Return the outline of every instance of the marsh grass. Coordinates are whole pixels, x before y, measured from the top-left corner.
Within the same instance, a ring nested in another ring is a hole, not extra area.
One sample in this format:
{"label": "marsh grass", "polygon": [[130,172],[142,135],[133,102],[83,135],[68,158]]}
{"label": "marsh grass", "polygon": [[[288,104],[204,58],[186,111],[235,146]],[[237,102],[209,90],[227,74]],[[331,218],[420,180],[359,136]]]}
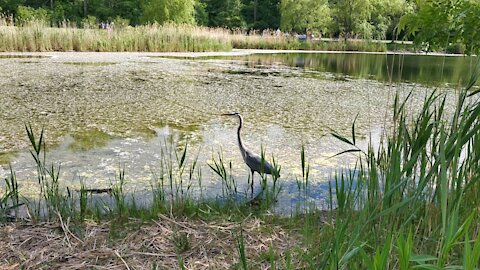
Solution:
{"label": "marsh grass", "polygon": [[231,45],[228,39],[224,39],[225,35],[221,30],[185,25],[160,25],[156,24],[105,30],[106,29],[86,29],[71,27],[49,27],[41,22],[34,21],[22,27],[0,24],[0,51],[37,51],[41,52],[48,51],[88,51],[105,52],[109,51],[118,52],[134,52],[138,51],[153,52],[171,51],[180,52],[226,51],[231,50]]}
{"label": "marsh grass", "polygon": [[387,45],[382,42],[363,40],[313,40],[299,41],[296,36],[279,35],[272,33],[262,34],[239,31],[232,31],[222,28],[212,28],[188,25],[163,24],[163,25],[155,24],[109,29],[82,28],[66,23],[56,27],[51,27],[43,21],[31,21],[20,26],[15,26],[9,19],[0,16],[0,51],[7,52],[15,51],[26,52],[75,51],[82,52],[86,51],[105,52],[195,52],[218,51],[229,51],[233,48],[242,49],[308,50],[349,51],[376,51],[383,52],[387,50]]}
{"label": "marsh grass", "polygon": [[[212,157],[212,163],[207,164],[214,173],[220,178],[222,186],[222,196],[229,200],[233,200],[239,193],[236,181],[232,173],[232,162],[230,161],[226,167],[225,165],[225,161],[220,151],[217,157],[218,158]],[[248,181],[249,185],[251,180],[249,177]]]}
{"label": "marsh grass", "polygon": [[245,248],[245,239],[243,234],[242,227],[240,226],[238,232],[235,237],[237,251],[240,259],[240,263],[241,269],[246,270],[248,270],[249,269],[247,259]]}
{"label": "marsh grass", "polygon": [[387,46],[385,43],[366,40],[311,40],[301,41],[294,37],[276,36],[253,36],[237,35],[232,35],[232,47],[240,49],[259,49],[282,50],[306,50],[329,51],[354,51],[377,52],[387,52]]}
{"label": "marsh grass", "polygon": [[[335,227],[328,225],[321,229],[319,237],[324,239],[316,253],[312,251],[311,256],[322,262],[326,262],[330,269],[389,269],[396,268],[400,265],[402,269],[418,268],[425,269],[442,269],[446,267],[464,269],[466,262],[477,258],[472,249],[472,244],[464,238],[473,239],[478,243],[479,217],[478,207],[479,175],[478,138],[480,134],[480,104],[476,98],[467,99],[469,87],[459,92],[456,112],[449,118],[445,112],[445,95],[434,92],[425,98],[423,109],[418,116],[409,116],[404,106],[408,99],[402,101],[396,96],[393,109],[393,129],[385,132],[384,141],[377,150],[370,145],[367,152],[361,152],[356,144],[354,123],[352,127],[352,138],[333,135],[351,147],[350,152],[360,152],[357,167],[349,172],[339,172],[334,179],[334,186],[330,188],[330,208]],[[480,63],[470,85],[475,81],[480,71]],[[325,255],[324,250],[333,250]],[[461,249],[470,250],[464,253]]]}
{"label": "marsh grass", "polygon": [[[11,220],[15,220],[18,214],[18,208],[24,203],[20,203],[19,196],[18,184],[17,180],[16,175],[11,166],[10,167],[10,176],[5,179],[5,191],[1,194],[0,199],[0,221]],[[15,212],[12,216],[12,209]]]}

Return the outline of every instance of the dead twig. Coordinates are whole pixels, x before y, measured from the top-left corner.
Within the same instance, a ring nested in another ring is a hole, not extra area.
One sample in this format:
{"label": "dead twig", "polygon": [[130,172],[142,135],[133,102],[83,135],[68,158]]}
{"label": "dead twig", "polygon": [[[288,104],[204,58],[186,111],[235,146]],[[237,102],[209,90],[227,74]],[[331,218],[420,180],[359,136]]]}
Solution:
{"label": "dead twig", "polygon": [[120,259],[124,264],[127,269],[128,270],[130,270],[130,268],[124,259],[120,255],[116,249],[114,252],[117,257],[120,258]]}

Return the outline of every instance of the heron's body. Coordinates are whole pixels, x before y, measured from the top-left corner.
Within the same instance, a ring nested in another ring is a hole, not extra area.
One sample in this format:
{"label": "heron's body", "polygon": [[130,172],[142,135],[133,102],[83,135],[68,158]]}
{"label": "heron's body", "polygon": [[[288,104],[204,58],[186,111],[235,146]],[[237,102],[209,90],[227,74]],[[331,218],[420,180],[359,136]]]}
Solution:
{"label": "heron's body", "polygon": [[[256,172],[260,174],[263,173],[268,174],[272,174],[274,170],[272,166],[268,161],[264,160],[262,165],[262,158],[258,155],[248,150],[246,150],[246,156],[244,160],[247,165],[251,170],[251,171]],[[262,167],[263,164],[263,169]]]}
{"label": "heron's body", "polygon": [[261,174],[265,173],[266,174],[277,174],[277,177],[280,177],[272,165],[267,161],[257,154],[249,150],[245,147],[241,138],[241,131],[243,124],[243,120],[242,116],[238,113],[233,113],[231,114],[223,114],[226,115],[233,116],[237,116],[239,120],[239,126],[237,131],[238,143],[241,154],[244,161],[250,169],[252,177],[251,178],[251,189],[253,195],[253,178],[254,172]]}

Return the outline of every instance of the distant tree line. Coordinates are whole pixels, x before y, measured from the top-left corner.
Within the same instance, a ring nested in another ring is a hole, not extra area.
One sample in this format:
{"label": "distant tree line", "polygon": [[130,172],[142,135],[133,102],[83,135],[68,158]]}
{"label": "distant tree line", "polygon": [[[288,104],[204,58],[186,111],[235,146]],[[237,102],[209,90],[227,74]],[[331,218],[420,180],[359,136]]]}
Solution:
{"label": "distant tree line", "polygon": [[20,24],[33,18],[41,19],[59,25],[66,22],[73,23],[83,27],[92,27],[101,22],[112,22],[116,25],[136,25],[156,22],[162,24],[167,22],[193,24],[204,26],[249,30],[279,29],[283,32],[310,33],[316,36],[348,38],[379,39],[413,39],[419,44],[428,44],[429,48],[444,47],[452,43],[461,43],[466,51],[473,52],[479,45],[480,0],[0,0],[0,13],[13,15],[16,23]]}

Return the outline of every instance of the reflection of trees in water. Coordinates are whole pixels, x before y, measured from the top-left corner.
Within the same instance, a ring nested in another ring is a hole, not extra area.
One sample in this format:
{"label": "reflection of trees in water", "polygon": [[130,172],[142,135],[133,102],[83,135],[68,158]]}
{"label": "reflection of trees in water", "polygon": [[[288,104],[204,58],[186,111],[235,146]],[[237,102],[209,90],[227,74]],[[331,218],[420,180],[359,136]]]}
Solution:
{"label": "reflection of trees in water", "polygon": [[176,150],[183,150],[185,145],[194,146],[201,145],[203,141],[203,137],[200,131],[200,125],[180,125],[172,123],[168,123],[163,125],[164,128],[168,128],[170,134],[165,137],[166,142],[170,144],[175,145]]}
{"label": "reflection of trees in water", "polygon": [[74,151],[74,152],[85,151],[106,146],[107,144],[113,137],[102,131],[97,129],[93,129],[91,130],[86,130],[78,132],[71,134],[72,139],[73,137],[73,143],[69,144],[68,149]]}
{"label": "reflection of trees in water", "polygon": [[[168,129],[168,135],[164,137],[165,143],[175,145],[177,150],[181,150],[187,144],[191,146],[200,145],[203,141],[203,136],[202,136],[198,125],[189,125],[185,126],[174,124],[161,124],[157,127]],[[86,151],[103,147],[105,147],[111,140],[117,137],[107,134],[107,133],[97,129],[92,129],[90,130],[86,130],[80,131],[70,134],[73,140],[68,146],[68,149],[74,152]],[[139,129],[128,134],[133,137],[138,136],[146,140],[154,139],[158,136],[155,130],[146,127]]]}
{"label": "reflection of trees in water", "polygon": [[361,78],[373,78],[382,81],[405,81],[431,84],[444,83],[450,83],[455,85],[469,77],[473,64],[477,59],[473,57],[432,56],[426,55],[396,55],[374,54],[353,54],[349,53],[345,54],[331,53],[324,54],[316,53],[290,53],[286,54],[264,54],[244,56],[240,59],[247,61],[250,67],[266,66],[281,63],[289,66],[315,70],[315,71],[336,73]]}

